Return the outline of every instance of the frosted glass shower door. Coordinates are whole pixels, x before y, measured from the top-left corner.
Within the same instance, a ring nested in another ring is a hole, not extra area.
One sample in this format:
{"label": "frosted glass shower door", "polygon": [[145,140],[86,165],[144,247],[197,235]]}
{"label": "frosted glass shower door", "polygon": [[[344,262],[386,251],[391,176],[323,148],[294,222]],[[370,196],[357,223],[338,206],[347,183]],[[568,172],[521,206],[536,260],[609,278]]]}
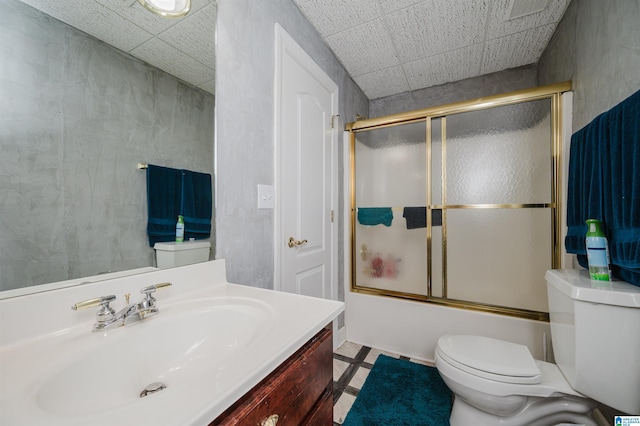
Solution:
{"label": "frosted glass shower door", "polygon": [[544,275],[546,270],[552,268],[554,220],[553,152],[550,98],[446,116],[446,138],[440,159],[444,165],[443,182],[443,207],[446,212],[445,238],[446,244],[446,281],[443,288],[445,298],[548,313],[546,289]]}
{"label": "frosted glass shower door", "polygon": [[353,263],[355,284],[359,287],[384,290],[415,295],[427,295],[427,228],[421,224],[421,218],[416,218],[416,227],[410,230],[404,217],[405,207],[413,208],[410,212],[419,214],[427,206],[426,143],[425,122],[419,122],[364,132],[355,134],[355,171]]}
{"label": "frosted glass shower door", "polygon": [[570,83],[566,82],[380,117],[349,123],[346,128],[351,134],[351,291],[403,298],[429,303],[545,321],[549,320],[545,272],[561,265],[562,204],[559,200],[562,184],[563,105],[561,94],[571,89]]}

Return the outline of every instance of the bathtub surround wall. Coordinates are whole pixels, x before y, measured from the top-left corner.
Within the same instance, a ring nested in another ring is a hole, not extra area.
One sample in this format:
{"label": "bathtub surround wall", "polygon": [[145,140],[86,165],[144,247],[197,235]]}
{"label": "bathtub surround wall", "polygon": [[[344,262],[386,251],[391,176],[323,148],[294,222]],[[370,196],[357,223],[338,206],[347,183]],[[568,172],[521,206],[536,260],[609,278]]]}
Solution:
{"label": "bathtub surround wall", "polygon": [[145,172],[135,168],[138,161],[210,173],[213,169],[213,135],[214,97],[42,13],[16,0],[3,0],[0,19],[0,152],[0,290],[89,276],[105,271],[120,270],[153,265],[153,252],[146,239],[146,189]]}
{"label": "bathtub surround wall", "polygon": [[[316,62],[339,87],[339,129],[344,128],[344,123],[355,120],[355,114],[367,114],[368,100],[344,69],[317,32],[290,0],[218,0],[216,96],[217,100],[216,123],[216,178],[217,182],[216,201],[217,257],[226,259],[229,281],[265,288],[273,288],[274,252],[274,210],[257,210],[257,184],[274,185],[274,81],[275,23],[279,24]],[[346,256],[342,249],[344,242],[338,241],[339,295],[344,294],[343,262]],[[343,181],[343,138],[339,137],[339,182]],[[339,237],[343,236],[344,224],[339,217]],[[342,201],[344,188],[340,188],[340,212],[344,207]]]}

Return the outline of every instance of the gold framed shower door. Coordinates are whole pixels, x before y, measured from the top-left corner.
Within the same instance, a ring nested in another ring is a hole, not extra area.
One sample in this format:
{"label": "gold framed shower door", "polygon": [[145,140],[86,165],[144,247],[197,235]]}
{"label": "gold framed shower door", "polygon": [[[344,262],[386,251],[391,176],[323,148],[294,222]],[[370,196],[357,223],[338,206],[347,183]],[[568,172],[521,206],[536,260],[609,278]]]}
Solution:
{"label": "gold framed shower door", "polygon": [[[561,246],[560,217],[561,177],[559,172],[562,163],[561,94],[571,90],[571,81],[454,103],[349,123],[345,128],[351,133],[350,146],[351,256],[351,291],[368,294],[402,298],[459,308],[476,310],[530,319],[545,321],[549,320],[549,313],[513,307],[455,299],[447,297],[447,211],[471,209],[550,209],[552,218],[551,230],[551,264],[553,269],[560,266]],[[355,146],[357,133],[407,124],[425,122],[427,199],[426,235],[427,259],[426,295],[357,285],[356,280],[356,158]],[[446,198],[446,124],[447,116],[467,112],[477,111],[532,101],[550,99],[551,135],[551,169],[550,183],[551,202],[545,203],[487,204],[448,204]],[[434,296],[433,285],[432,211],[439,208],[442,213],[442,295]],[[433,204],[432,171],[432,122],[435,118],[441,121],[442,176],[441,203]]]}

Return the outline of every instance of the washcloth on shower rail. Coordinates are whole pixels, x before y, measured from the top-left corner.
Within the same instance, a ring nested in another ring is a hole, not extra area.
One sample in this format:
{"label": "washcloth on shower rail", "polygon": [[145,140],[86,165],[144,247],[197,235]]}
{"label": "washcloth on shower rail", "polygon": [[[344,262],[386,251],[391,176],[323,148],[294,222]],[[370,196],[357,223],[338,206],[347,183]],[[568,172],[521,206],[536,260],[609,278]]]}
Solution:
{"label": "washcloth on shower rail", "polygon": [[212,194],[211,175],[207,174],[152,165],[147,166],[147,195],[148,215],[147,234],[151,248],[156,242],[175,241],[176,224],[178,215],[183,215],[185,223],[185,238],[203,239],[210,237],[212,210]]}
{"label": "washcloth on shower rail", "polygon": [[[411,229],[426,228],[427,224],[427,207],[405,207],[403,211],[403,216],[406,220],[407,229]],[[442,226],[442,213],[441,209],[432,209],[432,226]]]}
{"label": "washcloth on shower rail", "polygon": [[357,212],[357,216],[358,222],[362,225],[372,226],[381,224],[387,226],[387,227],[391,226],[393,218],[393,213],[391,207],[374,207],[370,208],[358,208]]}
{"label": "washcloth on shower rail", "polygon": [[609,243],[611,267],[614,276],[636,285],[640,285],[640,90],[619,104],[597,117],[589,124],[572,135],[570,152],[567,206],[567,234],[565,242],[567,252],[577,254],[579,263],[584,267],[588,267],[585,244],[586,220],[591,218],[602,220]]}

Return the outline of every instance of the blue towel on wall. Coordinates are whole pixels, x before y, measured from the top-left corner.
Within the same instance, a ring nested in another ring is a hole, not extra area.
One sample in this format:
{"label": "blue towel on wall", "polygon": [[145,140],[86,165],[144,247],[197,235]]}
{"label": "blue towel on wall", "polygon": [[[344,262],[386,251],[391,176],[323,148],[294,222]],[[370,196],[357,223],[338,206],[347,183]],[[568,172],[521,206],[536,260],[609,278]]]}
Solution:
{"label": "blue towel on wall", "polygon": [[590,123],[572,135],[569,168],[567,211],[567,235],[565,242],[567,252],[577,254],[579,263],[584,267],[588,267],[585,243],[586,226],[585,221],[590,218],[602,220],[609,243],[612,271],[615,277],[640,286],[640,90],[616,106],[597,117]]}
{"label": "blue towel on wall", "polygon": [[374,208],[358,208],[357,215],[358,222],[362,225],[372,226],[381,224],[387,226],[387,227],[391,226],[393,218],[393,213],[391,207],[376,207]]}
{"label": "blue towel on wall", "polygon": [[151,247],[157,242],[175,241],[176,223],[179,215],[183,215],[185,223],[185,238],[204,239],[210,237],[212,212],[212,188],[211,175],[207,174],[152,165],[148,165],[147,172],[147,194],[148,216],[147,232],[149,243]]}
{"label": "blue towel on wall", "polygon": [[182,205],[181,213],[184,217],[185,227],[185,240],[190,238],[199,239],[209,238],[211,231],[212,205],[212,188],[211,175],[209,174],[183,170]]}

